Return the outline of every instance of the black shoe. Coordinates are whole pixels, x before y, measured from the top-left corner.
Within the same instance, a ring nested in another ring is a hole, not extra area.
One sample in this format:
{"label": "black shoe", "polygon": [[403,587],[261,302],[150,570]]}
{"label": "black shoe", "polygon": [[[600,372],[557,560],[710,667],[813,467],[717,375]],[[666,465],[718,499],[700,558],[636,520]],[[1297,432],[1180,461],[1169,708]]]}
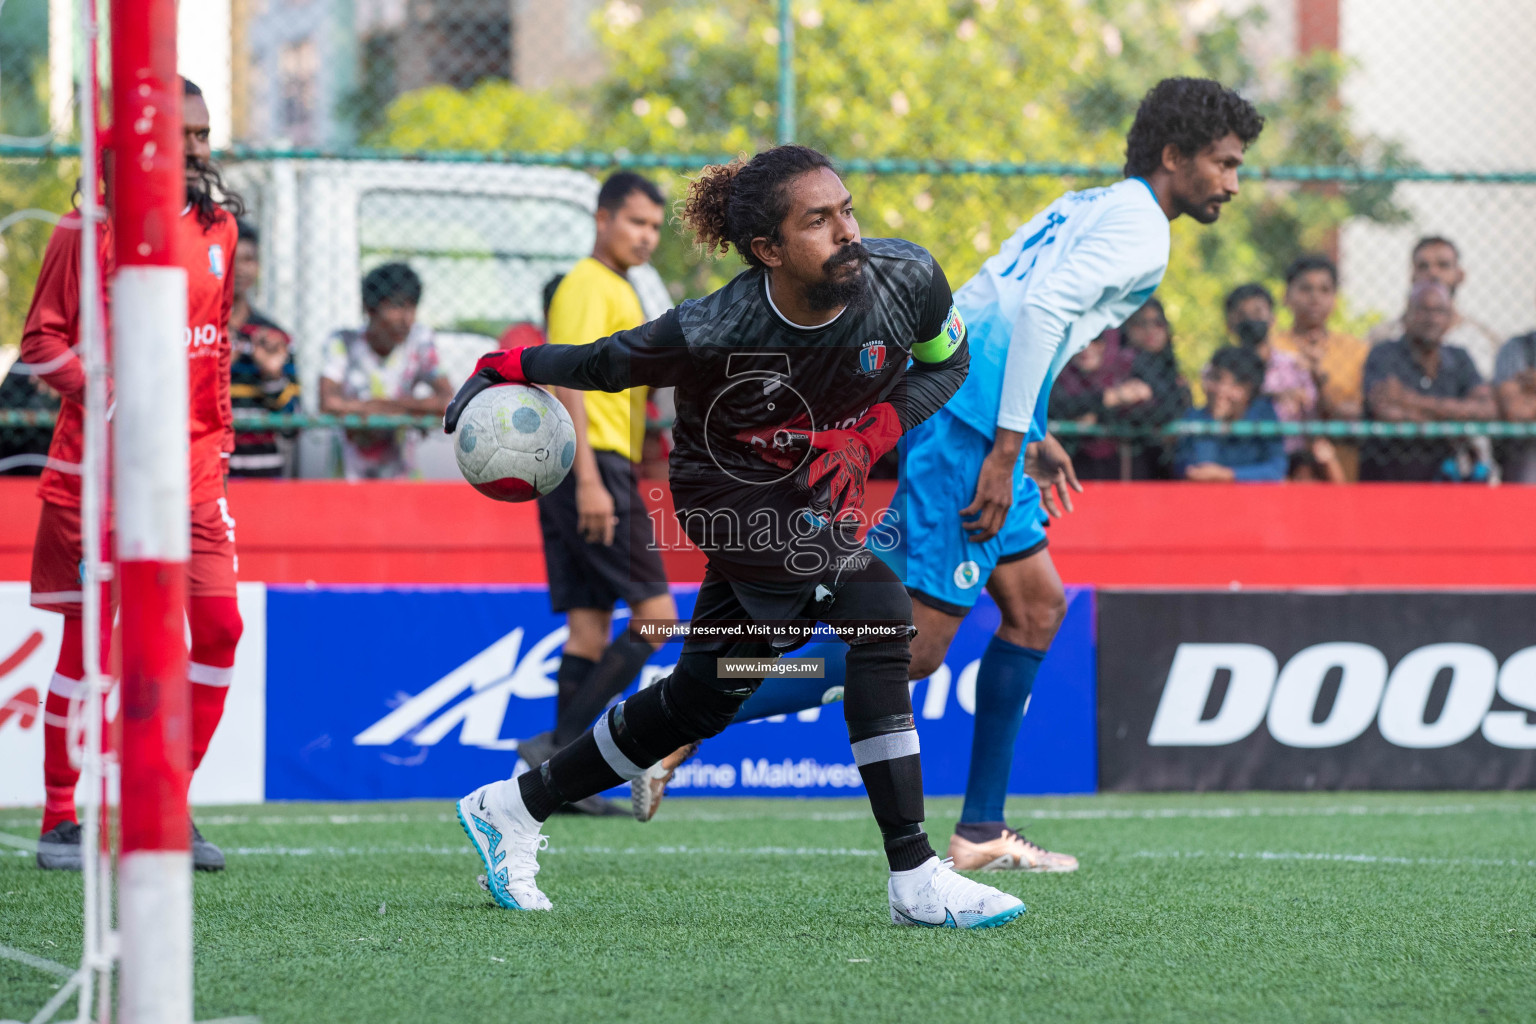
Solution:
{"label": "black shoe", "polygon": [[191,833],[191,853],[194,870],[202,871],[223,871],[226,866],[225,857],[219,848],[204,838],[195,824],[189,821]]}
{"label": "black shoe", "polygon": [[630,812],[619,804],[597,794],[571,803],[564,804],[554,813],[601,817],[606,816],[629,816]]}
{"label": "black shoe", "polygon": [[519,741],[517,751],[519,756],[526,762],[530,769],[536,769],[551,757],[561,748],[555,744],[553,731],[548,731]]}
{"label": "black shoe", "polygon": [[82,871],[81,836],[81,826],[76,822],[67,820],[60,823],[39,838],[35,863],[41,870]]}

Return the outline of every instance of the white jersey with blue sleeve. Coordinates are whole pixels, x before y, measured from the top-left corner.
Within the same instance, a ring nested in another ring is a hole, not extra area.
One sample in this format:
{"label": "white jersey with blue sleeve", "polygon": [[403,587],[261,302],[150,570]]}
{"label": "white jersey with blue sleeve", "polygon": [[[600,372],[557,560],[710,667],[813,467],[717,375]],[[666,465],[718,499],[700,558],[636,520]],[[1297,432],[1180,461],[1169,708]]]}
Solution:
{"label": "white jersey with blue sleeve", "polygon": [[971,361],[968,379],[945,408],[990,439],[998,427],[1026,433],[1032,441],[1043,437],[1050,387],[1067,362],[1105,329],[1119,326],[1152,296],[1167,269],[1170,244],[1169,222],[1144,178],[1128,178],[1114,185],[1064,194],[1017,231],[955,295],[955,303],[968,326]]}

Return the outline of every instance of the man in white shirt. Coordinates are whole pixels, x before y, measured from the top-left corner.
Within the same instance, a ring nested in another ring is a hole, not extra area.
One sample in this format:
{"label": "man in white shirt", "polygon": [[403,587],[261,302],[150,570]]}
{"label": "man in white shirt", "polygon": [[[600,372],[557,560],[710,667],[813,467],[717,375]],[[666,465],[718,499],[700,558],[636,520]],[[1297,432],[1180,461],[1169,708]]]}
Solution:
{"label": "man in white shirt", "polygon": [[[432,328],[416,319],[423,286],[415,272],[404,263],[386,263],[372,270],[362,281],[362,297],[368,323],[361,329],[338,329],[326,342],[320,382],[321,412],[334,415],[441,415],[454,391],[439,365]],[[348,430],[342,452],[344,474],[348,480],[406,477],[414,472],[413,431],[391,430]]]}

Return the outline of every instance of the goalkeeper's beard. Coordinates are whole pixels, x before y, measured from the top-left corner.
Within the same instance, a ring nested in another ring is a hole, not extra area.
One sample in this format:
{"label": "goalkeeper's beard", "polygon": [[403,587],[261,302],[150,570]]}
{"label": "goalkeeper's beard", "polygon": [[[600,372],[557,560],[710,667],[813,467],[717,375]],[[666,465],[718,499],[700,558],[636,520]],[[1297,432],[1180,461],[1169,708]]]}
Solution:
{"label": "goalkeeper's beard", "polygon": [[[842,248],[822,265],[826,275],[823,280],[807,287],[805,298],[808,306],[817,311],[843,308],[856,313],[867,311],[872,305],[872,297],[864,269],[872,254],[860,243],[854,242]],[[843,273],[840,269],[850,264],[854,267],[851,272]]]}

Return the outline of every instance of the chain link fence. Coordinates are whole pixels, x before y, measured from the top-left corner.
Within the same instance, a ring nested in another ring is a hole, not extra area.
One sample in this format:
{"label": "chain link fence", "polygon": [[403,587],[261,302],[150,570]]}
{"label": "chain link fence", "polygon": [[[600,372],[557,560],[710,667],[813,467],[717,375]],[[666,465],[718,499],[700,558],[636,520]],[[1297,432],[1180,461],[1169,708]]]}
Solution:
{"label": "chain link fence", "polygon": [[[1536,77],[1517,42],[1536,33],[1536,8],[1519,0],[1490,0],[1474,9],[1445,0],[1093,2],[765,0],[661,4],[594,0],[233,0],[183,7],[182,66],[204,89],[226,183],[248,206],[236,281],[246,298],[234,336],[244,356],[235,394],[245,434],[280,473],[327,477],[344,471],[346,450],[390,442],[401,454],[382,471],[454,477],[453,455],[425,418],[392,414],[389,400],[429,396],[434,372],[458,383],[482,350],[538,337],[546,285],[591,250],[597,185],[615,167],[640,169],[677,200],[697,167],[791,137],[831,152],[845,172],[865,234],[905,236],[933,250],[957,287],[1024,221],[1063,190],[1113,182],[1135,100],[1166,73],[1212,74],[1250,94],[1270,118],[1238,197],[1215,228],[1175,222],[1172,265],[1156,304],[1090,346],[1057,381],[1049,413],[1084,475],[1103,478],[1536,481],[1536,248],[1536,138],[1518,120],[1536,101]],[[4,0],[0,27],[0,365],[14,360],[51,217],[68,210],[77,172],[67,91],[76,54],[56,0]],[[403,367],[353,366],[347,348],[364,329],[363,277],[396,262],[410,266],[421,285],[416,319],[434,354]],[[648,314],[719,285],[740,265],[703,259],[680,234],[667,230],[652,264],[631,275]],[[11,372],[0,390],[0,455],[14,471],[36,470],[23,456],[47,450],[50,398],[29,375]],[[324,379],[382,403],[367,407],[321,402]],[[1406,320],[1413,282],[1440,281],[1451,293],[1447,309],[1428,286]],[[1306,38],[1319,12],[1332,13],[1333,39]]]}

